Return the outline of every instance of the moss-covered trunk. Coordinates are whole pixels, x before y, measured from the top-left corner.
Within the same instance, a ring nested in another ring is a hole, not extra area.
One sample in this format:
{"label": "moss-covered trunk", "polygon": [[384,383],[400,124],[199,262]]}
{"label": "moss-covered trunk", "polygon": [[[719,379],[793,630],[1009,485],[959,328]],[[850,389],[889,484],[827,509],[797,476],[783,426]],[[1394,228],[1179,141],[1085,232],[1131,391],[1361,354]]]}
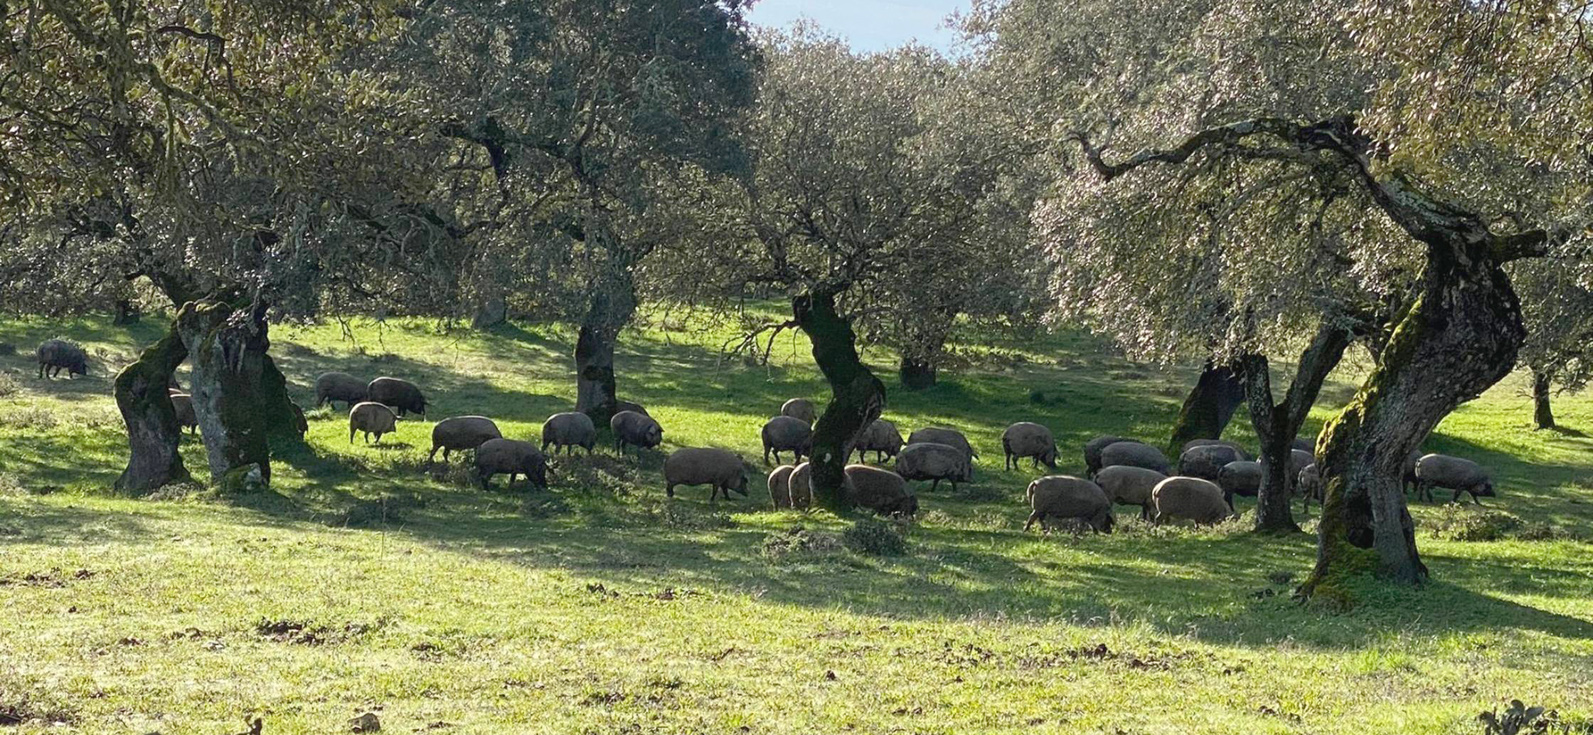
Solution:
{"label": "moss-covered trunk", "polygon": [[1519,302],[1489,241],[1471,239],[1440,240],[1433,235],[1420,298],[1398,322],[1378,364],[1349,405],[1325,427],[1317,449],[1326,492],[1316,568],[1301,592],[1332,597],[1345,596],[1344,577],[1369,570],[1402,583],[1417,584],[1429,577],[1415,546],[1412,523],[1400,485],[1405,456],[1460,402],[1474,398],[1509,373],[1525,335]]}
{"label": "moss-covered trunk", "polygon": [[1292,442],[1298,434],[1318,396],[1327,376],[1339,363],[1350,342],[1351,334],[1347,327],[1325,322],[1319,327],[1312,341],[1301,354],[1294,377],[1282,401],[1275,403],[1270,381],[1270,366],[1266,356],[1249,354],[1239,361],[1252,422],[1259,441],[1263,475],[1257,503],[1256,530],[1266,532],[1296,532],[1301,530],[1292,515],[1290,502],[1297,479],[1292,471]]}
{"label": "moss-covered trunk", "polygon": [[1534,424],[1537,429],[1552,429],[1556,427],[1556,422],[1553,414],[1551,400],[1551,376],[1542,371],[1534,370],[1532,376],[1533,380],[1532,391],[1534,406]]}
{"label": "moss-covered trunk", "polygon": [[181,432],[169,394],[174,372],[187,356],[187,351],[174,325],[161,340],[144,350],[137,361],[120,371],[114,381],[114,395],[127,429],[130,450],[128,464],[116,482],[117,490],[130,493],[148,492],[170,483],[190,479],[178,450]]}
{"label": "moss-covered trunk", "polygon": [[811,339],[815,361],[831,387],[832,399],[815,425],[810,462],[813,493],[817,503],[838,513],[848,512],[849,506],[843,492],[844,468],[857,436],[883,412],[886,397],[885,386],[858,357],[852,324],[835,309],[838,289],[821,287],[793,298],[793,313],[798,326]]}
{"label": "moss-covered trunk", "polygon": [[1196,439],[1219,439],[1238,407],[1245,401],[1245,389],[1239,374],[1230,366],[1208,362],[1200,377],[1183,404],[1170,441],[1170,449],[1175,457],[1186,442]]}
{"label": "moss-covered trunk", "polygon": [[268,436],[276,446],[286,443],[302,443],[308,428],[307,420],[302,410],[290,397],[286,378],[278,368],[269,354],[263,354],[258,408]]}
{"label": "moss-covered trunk", "polygon": [[270,436],[288,433],[283,423],[292,421],[292,410],[279,404],[286,396],[283,382],[267,385],[268,373],[275,382],[282,378],[266,355],[269,344],[263,306],[241,309],[222,301],[206,299],[185,305],[177,317],[177,329],[191,357],[192,373],[191,395],[213,481],[230,482],[229,475],[248,471],[251,466],[258,466],[262,480],[270,482]]}

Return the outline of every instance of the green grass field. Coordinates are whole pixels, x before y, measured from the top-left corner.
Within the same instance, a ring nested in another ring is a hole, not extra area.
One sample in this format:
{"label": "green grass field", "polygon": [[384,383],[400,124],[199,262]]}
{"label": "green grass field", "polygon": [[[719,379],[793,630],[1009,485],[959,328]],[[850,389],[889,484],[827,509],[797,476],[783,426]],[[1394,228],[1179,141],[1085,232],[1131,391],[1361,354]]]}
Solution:
{"label": "green grass field", "polygon": [[[1484,509],[1417,506],[1421,550],[1435,580],[1423,589],[1365,588],[1361,607],[1343,614],[1295,603],[1288,593],[1314,561],[1313,537],[1253,537],[1242,520],[1214,530],[1149,527],[1125,511],[1113,536],[1024,533],[1023,487],[1038,473],[1001,471],[999,432],[1014,420],[1042,421],[1057,433],[1066,472],[1082,472],[1081,443],[1104,432],[1164,441],[1193,372],[1130,364],[1088,337],[1066,334],[974,350],[972,365],[922,394],[892,389],[886,415],[906,430],[934,422],[964,429],[984,456],[976,483],[959,491],[919,489],[923,509],[901,557],[863,555],[824,543],[848,524],[827,515],[771,511],[760,478],[749,499],[711,504],[703,487],[663,500],[660,456],[556,458],[550,490],[470,488],[463,465],[428,473],[429,422],[407,421],[379,447],[348,443],[343,412],[312,411],[309,448],[279,456],[273,492],[224,500],[195,485],[144,498],[116,497],[109,489],[126,460],[108,375],[160,331],[153,319],[130,330],[84,321],[0,321],[0,339],[21,349],[0,362],[0,733],[236,733],[258,715],[267,734],[348,732],[351,717],[374,711],[388,733],[983,733],[1481,733],[1475,715],[1515,698],[1552,708],[1580,729],[1593,717],[1593,547],[1585,542],[1593,506],[1593,400],[1571,396],[1557,401],[1563,432],[1530,431],[1530,403],[1516,377],[1450,416],[1426,447],[1478,459],[1493,470],[1500,495]],[[490,414],[509,437],[537,437],[541,420],[573,403],[569,328],[526,325],[483,334],[417,321],[274,327],[273,352],[307,406],[314,374],[331,369],[414,378],[428,390],[434,418]],[[757,457],[759,427],[789,396],[825,397],[803,340],[782,335],[768,367],[719,355],[730,329],[665,328],[679,318],[657,314],[622,338],[621,397],[643,402],[665,427],[666,446],[720,445]],[[58,333],[88,345],[100,369],[86,380],[43,382],[34,377],[31,346]],[[1355,363],[1329,383],[1312,429],[1352,394]],[[796,526],[817,533],[816,549],[780,551]],[[183,449],[190,470],[205,474],[201,446],[190,438]],[[892,357],[876,349],[865,356],[889,377]],[[1241,414],[1231,433],[1253,445]]]}

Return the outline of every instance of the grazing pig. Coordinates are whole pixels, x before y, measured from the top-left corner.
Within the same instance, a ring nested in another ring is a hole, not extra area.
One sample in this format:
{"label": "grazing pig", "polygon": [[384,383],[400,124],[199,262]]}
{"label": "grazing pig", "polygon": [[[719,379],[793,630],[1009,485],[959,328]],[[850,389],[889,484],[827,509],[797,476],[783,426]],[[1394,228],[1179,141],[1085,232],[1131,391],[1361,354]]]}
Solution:
{"label": "grazing pig", "polygon": [[775,464],[780,462],[780,452],[787,451],[794,453],[794,462],[800,462],[811,450],[813,430],[810,424],[797,417],[781,415],[772,418],[762,427],[761,434],[765,464],[770,464],[770,455],[772,451]]}
{"label": "grazing pig", "polygon": [[371,434],[375,434],[377,444],[384,434],[396,431],[397,416],[387,405],[374,402],[361,402],[352,407],[349,414],[350,440],[351,445],[356,432],[363,432],[365,440],[369,443]]}
{"label": "grazing pig", "polygon": [[791,465],[781,465],[770,472],[767,479],[767,485],[773,507],[777,509],[793,507],[791,494],[790,479],[795,467]]}
{"label": "grazing pig", "polygon": [[481,416],[464,416],[445,419],[435,425],[432,434],[433,446],[428,457],[428,463],[432,463],[439,448],[443,451],[443,460],[447,462],[452,451],[474,450],[487,441],[493,439],[502,438],[501,432],[491,419]]}
{"label": "grazing pig", "polygon": [[721,492],[726,500],[730,500],[730,491],[733,490],[746,497],[748,480],[742,458],[729,450],[715,448],[682,448],[672,453],[665,461],[663,469],[666,482],[666,496],[673,498],[676,485],[711,485],[710,501],[715,500]]}
{"label": "grazing pig", "polygon": [[1101,455],[1105,448],[1113,444],[1126,441],[1140,443],[1135,440],[1116,436],[1099,436],[1087,442],[1082,449],[1088,473],[1091,478],[1102,468],[1102,462]]}
{"label": "grazing pig", "polygon": [[811,467],[808,462],[801,462],[795,466],[788,478],[787,486],[791,508],[800,510],[807,510],[812,504]]}
{"label": "grazing pig", "polygon": [[198,426],[196,414],[191,395],[184,393],[170,393],[169,397],[180,429],[189,429],[191,434],[195,432]]}
{"label": "grazing pig", "polygon": [[1101,468],[1121,465],[1134,466],[1152,470],[1165,474],[1170,474],[1170,463],[1166,456],[1159,449],[1143,443],[1128,441],[1112,443],[1103,449],[1101,455]]}
{"label": "grazing pig", "polygon": [[590,455],[595,445],[597,435],[595,425],[589,416],[580,412],[562,412],[549,417],[542,426],[542,449],[545,453],[549,446],[553,447],[553,455],[562,447],[567,455],[573,453],[573,447],[583,447]]}
{"label": "grazing pig", "polygon": [[39,365],[38,377],[44,380],[48,368],[48,377],[54,379],[62,369],[67,370],[69,379],[75,375],[86,375],[87,365],[87,356],[82,347],[65,340],[56,338],[44,341],[36,348],[36,358]]}
{"label": "grazing pig", "polygon": [[346,373],[340,372],[330,372],[319,375],[315,381],[316,407],[331,403],[335,407],[335,402],[343,400],[350,408],[357,403],[366,402],[368,395],[368,383]]}
{"label": "grazing pig", "polygon": [[1422,456],[1416,465],[1417,497],[1432,501],[1432,488],[1454,489],[1453,502],[1458,502],[1462,493],[1469,493],[1475,504],[1480,505],[1479,497],[1494,497],[1496,494],[1488,472],[1474,461],[1452,456],[1434,453]]}
{"label": "grazing pig", "polygon": [[1042,461],[1053,470],[1057,468],[1057,449],[1053,433],[1045,426],[1030,422],[1021,422],[1010,425],[1003,433],[1002,442],[1005,457],[1005,469],[1017,469],[1020,459],[1026,457],[1031,458],[1032,466],[1037,468]]}
{"label": "grazing pig", "polygon": [[641,404],[628,401],[616,401],[616,413],[629,411],[650,417],[649,413]]}
{"label": "grazing pig", "polygon": [[1224,493],[1225,500],[1232,506],[1232,497],[1236,495],[1247,497],[1254,497],[1258,495],[1264,471],[1258,461],[1236,461],[1223,466],[1218,482]]}
{"label": "grazing pig", "polygon": [[1095,477],[1095,481],[1114,504],[1141,506],[1141,518],[1149,518],[1152,507],[1152,494],[1155,487],[1168,476],[1152,470],[1124,465],[1118,465],[1102,469]]}
{"label": "grazing pig", "polygon": [[615,439],[615,451],[622,454],[626,445],[634,446],[640,449],[650,449],[658,447],[661,443],[663,431],[658,422],[645,414],[627,410],[615,414],[610,421],[610,427]]}
{"label": "grazing pig", "polygon": [[947,445],[960,449],[970,462],[980,459],[977,451],[973,448],[967,438],[959,431],[943,427],[928,427],[912,432],[908,439],[908,444],[930,443]]}
{"label": "grazing pig", "polygon": [[1416,473],[1416,467],[1423,454],[1420,450],[1412,450],[1407,456],[1403,465],[1402,476],[1402,492],[1408,493],[1418,489],[1418,479]]}
{"label": "grazing pig", "polygon": [[955,492],[958,482],[971,482],[972,472],[966,453],[960,448],[936,443],[908,443],[896,457],[896,472],[905,479],[917,481],[933,480],[932,490],[937,489],[941,480],[948,480]]}
{"label": "grazing pig", "polygon": [[1180,454],[1196,447],[1203,446],[1224,446],[1232,448],[1238,455],[1238,460],[1249,460],[1253,457],[1242,446],[1235,442],[1217,439],[1196,439],[1186,442],[1180,449]]}
{"label": "grazing pig", "polygon": [[1215,482],[1219,481],[1221,469],[1229,463],[1246,459],[1238,450],[1231,446],[1220,444],[1201,444],[1186,449],[1179,458],[1177,475],[1195,477]]}
{"label": "grazing pig", "polygon": [[1098,533],[1111,533],[1115,521],[1111,512],[1111,503],[1102,489],[1093,482],[1072,476],[1060,475],[1039,478],[1029,484],[1026,495],[1032,511],[1023,529],[1027,532],[1037,521],[1044,527],[1046,519],[1081,519]]}
{"label": "grazing pig", "polygon": [[421,390],[413,383],[402,379],[387,377],[378,377],[367,385],[366,400],[384,404],[394,409],[397,415],[401,417],[408,413],[415,413],[425,417],[427,405],[427,400]]}
{"label": "grazing pig", "polygon": [[1179,447],[1179,455],[1199,446],[1226,446],[1239,454],[1239,461],[1246,459],[1254,459],[1248,451],[1244,451],[1244,446],[1239,446],[1239,442],[1228,442],[1227,438],[1193,438]]}
{"label": "grazing pig", "polygon": [[531,484],[539,488],[547,488],[547,460],[543,452],[530,442],[498,438],[487,440],[477,448],[475,462],[478,477],[483,489],[490,489],[490,481],[496,474],[508,474],[508,485],[513,486],[516,475],[524,475]]}
{"label": "grazing pig", "polygon": [[794,398],[784,402],[779,415],[796,418],[811,426],[817,419],[816,405],[813,401],[803,398]]}
{"label": "grazing pig", "polygon": [[859,464],[845,466],[847,498],[852,505],[869,509],[883,515],[915,516],[918,509],[918,502],[915,496],[907,492],[905,479],[890,470]]}
{"label": "grazing pig", "polygon": [[876,461],[882,462],[896,456],[904,444],[898,428],[891,422],[882,418],[871,423],[857,439],[854,450],[858,452],[859,460],[864,460],[866,451],[876,451]]}
{"label": "grazing pig", "polygon": [[1296,476],[1306,467],[1315,463],[1315,458],[1310,452],[1302,450],[1295,449],[1290,452],[1289,476]]}
{"label": "grazing pig", "polygon": [[1198,478],[1176,476],[1167,478],[1157,485],[1152,494],[1154,509],[1153,521],[1159,524],[1171,520],[1191,520],[1197,526],[1219,523],[1233,515],[1231,507],[1225,499],[1223,490],[1217,484]]}

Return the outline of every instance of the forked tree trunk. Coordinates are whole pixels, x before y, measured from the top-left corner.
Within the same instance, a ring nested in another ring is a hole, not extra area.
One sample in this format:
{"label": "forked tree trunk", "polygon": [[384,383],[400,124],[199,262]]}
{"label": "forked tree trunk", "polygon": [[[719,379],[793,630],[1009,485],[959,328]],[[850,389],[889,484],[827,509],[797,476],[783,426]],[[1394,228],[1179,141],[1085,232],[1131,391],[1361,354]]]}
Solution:
{"label": "forked tree trunk", "polygon": [[1301,356],[1295,376],[1282,402],[1274,403],[1268,359],[1261,355],[1247,355],[1240,361],[1252,422],[1259,441],[1263,476],[1257,503],[1256,530],[1266,532],[1296,532],[1300,530],[1293,517],[1290,503],[1296,479],[1292,470],[1292,443],[1308,415],[1327,376],[1341,360],[1350,340],[1350,333],[1341,326],[1323,324]]}
{"label": "forked tree trunk", "polygon": [[230,487],[239,478],[233,477],[257,465],[264,482],[270,482],[270,435],[273,421],[280,418],[279,412],[267,410],[262,380],[266,373],[268,340],[262,305],[251,309],[237,309],[224,302],[207,299],[185,305],[176,318],[178,331],[191,356],[192,374],[191,395],[212,479]]}
{"label": "forked tree trunk", "polygon": [[1551,376],[1544,372],[1534,370],[1532,375],[1533,381],[1534,421],[1536,429],[1551,429],[1556,428],[1556,422],[1553,414],[1551,402]]}
{"label": "forked tree trunk", "polygon": [[120,371],[114,381],[114,396],[127,428],[130,454],[127,466],[114,485],[118,491],[130,493],[148,492],[170,483],[190,479],[178,451],[181,433],[168,390],[174,371],[188,355],[174,325],[163,338],[145,350],[137,361]]}
{"label": "forked tree trunk", "polygon": [[1245,401],[1245,389],[1239,374],[1227,365],[1218,365],[1208,362],[1196,384],[1183,404],[1170,441],[1170,449],[1176,455],[1188,441],[1198,439],[1219,439],[1237,409]]}
{"label": "forked tree trunk", "polygon": [[815,361],[831,387],[832,399],[815,425],[810,458],[812,491],[817,503],[837,513],[847,513],[851,509],[843,491],[844,467],[858,435],[882,413],[886,397],[885,386],[860,359],[855,346],[855,334],[849,321],[838,313],[835,301],[839,288],[821,287],[793,298],[793,313],[798,326],[812,342]]}
{"label": "forked tree trunk", "polygon": [[627,268],[617,265],[610,273],[593,285],[591,301],[581,324],[574,356],[577,375],[577,410],[590,416],[596,425],[605,427],[616,410],[617,398],[617,379],[614,360],[617,339],[620,332],[631,320],[637,307],[634,282]]}
{"label": "forked tree trunk", "polygon": [[1347,581],[1369,570],[1410,585],[1422,582],[1429,575],[1415,547],[1412,524],[1400,486],[1404,459],[1439,422],[1462,401],[1479,395],[1511,371],[1525,335],[1520,304],[1501,265],[1516,259],[1544,256],[1552,245],[1586,226],[1573,223],[1500,235],[1490,229],[1485,216],[1423,193],[1398,171],[1373,171],[1372,157],[1383,150],[1360,130],[1354,115],[1339,115],[1304,125],[1273,117],[1255,118],[1199,131],[1174,148],[1142,150],[1116,164],[1109,164],[1083,133],[1074,134],[1095,171],[1110,180],[1149,163],[1179,165],[1207,146],[1229,146],[1253,136],[1281,140],[1301,150],[1329,152],[1342,161],[1385,215],[1427,249],[1419,295],[1399,318],[1356,398],[1325,427],[1318,444],[1325,494],[1316,568],[1300,590],[1302,595],[1344,604],[1353,602]]}
{"label": "forked tree trunk", "polygon": [[932,360],[925,358],[919,358],[904,356],[900,359],[899,370],[899,375],[903,387],[908,390],[923,390],[934,386],[937,382],[937,370]]}

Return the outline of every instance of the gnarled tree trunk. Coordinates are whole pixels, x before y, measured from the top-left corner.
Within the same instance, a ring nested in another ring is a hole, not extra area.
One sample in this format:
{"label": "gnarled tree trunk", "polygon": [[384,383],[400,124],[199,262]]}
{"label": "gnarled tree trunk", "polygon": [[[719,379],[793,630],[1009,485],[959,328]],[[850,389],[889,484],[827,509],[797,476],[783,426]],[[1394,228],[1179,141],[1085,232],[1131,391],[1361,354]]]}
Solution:
{"label": "gnarled tree trunk", "polygon": [[268,436],[277,447],[285,443],[302,443],[308,428],[307,421],[302,410],[289,396],[286,378],[278,368],[269,354],[263,354],[262,359],[258,411]]}
{"label": "gnarled tree trunk", "polygon": [[860,359],[855,347],[855,334],[849,321],[837,312],[835,300],[840,288],[820,287],[793,298],[793,313],[798,326],[811,340],[816,363],[831,386],[832,399],[815,425],[810,459],[813,494],[819,504],[840,514],[851,510],[843,492],[844,468],[857,436],[883,412],[886,396],[884,385]]}
{"label": "gnarled tree trunk", "polygon": [[1532,374],[1532,390],[1534,405],[1534,424],[1537,429],[1552,429],[1556,427],[1556,422],[1553,414],[1551,402],[1551,376],[1545,372],[1534,370]]}
{"label": "gnarled tree trunk", "polygon": [[1422,297],[1399,322],[1378,364],[1352,402],[1325,427],[1319,460],[1326,491],[1316,569],[1302,590],[1309,595],[1335,591],[1338,578],[1370,567],[1399,582],[1418,583],[1429,577],[1415,546],[1412,524],[1400,486],[1404,459],[1461,402],[1476,397],[1510,372],[1525,335],[1519,302],[1489,242],[1455,236],[1451,242],[1430,243]]}
{"label": "gnarled tree trunk", "polygon": [[1301,152],[1327,152],[1355,177],[1385,215],[1428,250],[1418,296],[1400,317],[1358,395],[1325,429],[1317,445],[1325,490],[1316,568],[1301,589],[1303,595],[1351,601],[1344,580],[1370,570],[1411,585],[1429,576],[1417,552],[1411,522],[1400,486],[1404,458],[1460,402],[1478,395],[1510,372],[1525,336],[1519,302],[1501,266],[1510,260],[1545,256],[1551,243],[1569,236],[1578,226],[1567,224],[1495,235],[1481,215],[1418,190],[1401,172],[1374,171],[1371,160],[1381,149],[1360,130],[1354,115],[1340,115],[1304,125],[1277,117],[1254,118],[1198,131],[1174,148],[1142,150],[1116,164],[1107,163],[1083,133],[1074,134],[1094,170],[1109,180],[1147,164],[1181,165],[1207,146],[1233,147],[1240,141],[1261,136],[1282,142]]}
{"label": "gnarled tree trunk", "polygon": [[1237,409],[1245,401],[1245,387],[1239,375],[1231,366],[1214,364],[1208,361],[1199,379],[1183,404],[1170,441],[1170,448],[1175,457],[1186,442],[1196,439],[1219,439]]}
{"label": "gnarled tree trunk", "polygon": [[262,480],[270,482],[270,438],[273,422],[280,418],[280,408],[267,408],[264,380],[269,359],[265,354],[269,346],[263,305],[241,310],[221,301],[206,299],[185,305],[177,316],[177,329],[191,357],[192,373],[191,395],[213,480],[227,484],[231,475],[258,466]]}
{"label": "gnarled tree trunk", "polygon": [[1263,477],[1257,504],[1256,530],[1272,532],[1296,532],[1300,530],[1292,515],[1290,503],[1296,479],[1291,469],[1292,443],[1307,417],[1327,376],[1339,362],[1350,341],[1350,333],[1342,327],[1324,323],[1301,356],[1294,379],[1282,403],[1274,403],[1267,357],[1260,355],[1247,355],[1240,361],[1252,422],[1260,443],[1260,459],[1263,466]]}
{"label": "gnarled tree trunk", "polygon": [[114,396],[127,428],[130,452],[128,464],[114,485],[121,492],[148,492],[170,483],[190,479],[178,450],[181,432],[168,391],[174,371],[188,355],[174,325],[162,339],[145,350],[137,361],[120,371],[114,381]]}

